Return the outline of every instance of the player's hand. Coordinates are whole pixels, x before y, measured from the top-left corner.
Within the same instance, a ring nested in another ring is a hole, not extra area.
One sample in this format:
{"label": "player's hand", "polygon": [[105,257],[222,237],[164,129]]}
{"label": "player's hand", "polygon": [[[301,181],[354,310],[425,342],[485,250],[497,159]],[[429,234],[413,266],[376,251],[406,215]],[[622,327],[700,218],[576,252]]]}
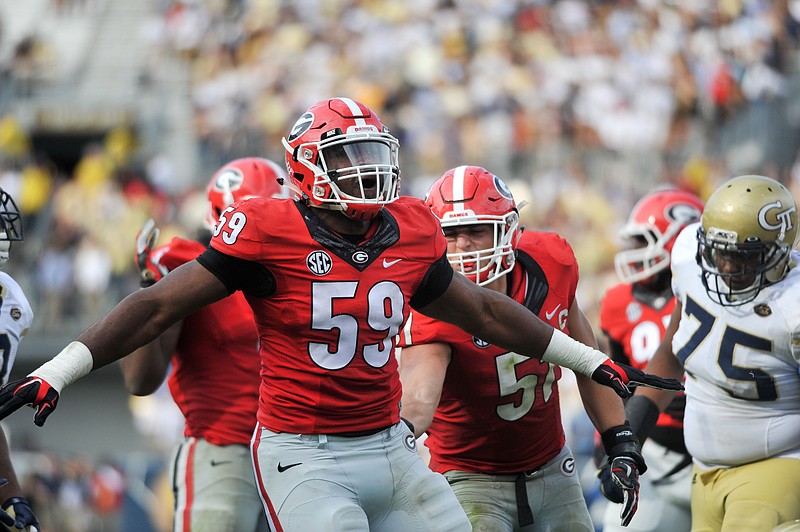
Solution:
{"label": "player's hand", "polygon": [[647,469],[638,440],[627,422],[625,424],[609,428],[602,433],[603,446],[609,458],[598,474],[600,481],[600,490],[606,498],[613,502],[622,504],[620,516],[622,526],[627,526],[637,511],[639,498],[639,475],[644,473]]}
{"label": "player's hand", "polygon": [[151,254],[160,233],[160,232],[153,219],[148,219],[139,231],[136,240],[136,261],[140,274],[140,285],[144,288],[152,285],[163,277],[164,273],[151,259]]}
{"label": "player's hand", "polygon": [[639,474],[635,464],[632,459],[625,457],[618,457],[602,467],[598,473],[601,493],[611,502],[622,504],[620,515],[621,526],[625,527],[630,523],[638,508]]}
{"label": "player's hand", "polygon": [[38,532],[40,528],[40,524],[27,500],[21,497],[12,497],[3,503],[0,513],[0,521],[9,527],[14,527],[21,530],[26,529],[32,532]]}
{"label": "player's hand", "polygon": [[28,405],[36,409],[34,416],[34,423],[38,426],[43,426],[48,416],[55,410],[59,397],[59,392],[41,377],[29,376],[28,377],[10,382],[0,388],[0,419],[3,419],[24,405]]}
{"label": "player's hand", "polygon": [[633,393],[630,388],[641,386],[672,391],[680,391],[684,389],[680,381],[673,379],[666,379],[655,375],[649,374],[630,366],[608,359],[594,371],[591,378],[598,383],[612,388],[621,398],[629,398]]}

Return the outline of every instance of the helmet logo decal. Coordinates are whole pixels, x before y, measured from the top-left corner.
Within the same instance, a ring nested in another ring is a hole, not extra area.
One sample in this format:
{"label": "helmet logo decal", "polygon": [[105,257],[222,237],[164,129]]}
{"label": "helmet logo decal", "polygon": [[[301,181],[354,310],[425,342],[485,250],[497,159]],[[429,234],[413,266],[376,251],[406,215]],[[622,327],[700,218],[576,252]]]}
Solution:
{"label": "helmet logo decal", "polygon": [[313,113],[309,112],[306,112],[297,120],[293,126],[287,139],[289,143],[295,140],[309,129],[313,123],[315,118]]}
{"label": "helmet logo decal", "polygon": [[758,217],[759,225],[763,228],[769,230],[777,230],[781,229],[783,232],[793,229],[792,220],[792,214],[797,210],[793,206],[779,212],[775,215],[777,222],[776,224],[770,224],[767,219],[767,215],[770,211],[784,207],[779,200],[772,203],[765,205],[759,210]]}
{"label": "helmet logo decal", "polygon": [[327,252],[320,250],[311,253],[307,256],[306,261],[307,266],[310,272],[318,276],[322,276],[328,274],[332,268],[332,260],[330,256]]}
{"label": "helmet logo decal", "polygon": [[220,173],[214,183],[214,188],[222,192],[223,194],[223,200],[227,206],[228,205],[234,202],[233,191],[238,190],[244,182],[244,175],[238,168],[230,168]]}
{"label": "helmet logo decal", "polygon": [[677,203],[679,204],[674,204],[667,207],[664,214],[665,218],[671,222],[676,221],[683,223],[690,223],[699,220],[701,216],[701,212],[694,206],[683,203]]}
{"label": "helmet logo decal", "polygon": [[493,179],[495,187],[502,196],[507,199],[513,201],[513,196],[508,186],[498,177],[494,174]]}

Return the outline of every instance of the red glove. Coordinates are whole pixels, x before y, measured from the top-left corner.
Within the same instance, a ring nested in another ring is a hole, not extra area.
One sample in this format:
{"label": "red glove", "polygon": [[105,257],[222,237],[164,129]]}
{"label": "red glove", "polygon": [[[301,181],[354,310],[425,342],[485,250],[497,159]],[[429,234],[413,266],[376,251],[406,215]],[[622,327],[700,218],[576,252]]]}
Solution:
{"label": "red glove", "polygon": [[654,375],[645,373],[633,367],[608,359],[594,371],[591,378],[598,383],[612,388],[622,399],[630,397],[633,393],[630,388],[641,386],[672,391],[682,391],[684,388],[680,381],[673,379],[667,379]]}
{"label": "red glove", "polygon": [[0,419],[3,419],[24,405],[29,405],[36,409],[33,422],[38,426],[43,426],[48,416],[55,410],[59,397],[58,391],[40,377],[28,376],[28,377],[10,382],[0,389]]}

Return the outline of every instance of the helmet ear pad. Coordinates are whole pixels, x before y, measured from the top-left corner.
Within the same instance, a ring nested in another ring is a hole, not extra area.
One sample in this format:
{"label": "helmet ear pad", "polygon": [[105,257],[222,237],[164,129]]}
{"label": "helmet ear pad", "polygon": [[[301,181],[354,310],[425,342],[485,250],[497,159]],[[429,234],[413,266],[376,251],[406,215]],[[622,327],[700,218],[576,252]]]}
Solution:
{"label": "helmet ear pad", "polygon": [[448,259],[455,269],[480,285],[486,285],[511,271],[515,263],[514,253],[519,237],[519,216],[516,204],[509,188],[500,178],[479,166],[461,166],[449,170],[433,184],[426,195],[425,202],[439,219],[444,230],[461,226],[476,225],[487,225],[493,228],[493,244],[488,248],[466,252],[448,252]]}

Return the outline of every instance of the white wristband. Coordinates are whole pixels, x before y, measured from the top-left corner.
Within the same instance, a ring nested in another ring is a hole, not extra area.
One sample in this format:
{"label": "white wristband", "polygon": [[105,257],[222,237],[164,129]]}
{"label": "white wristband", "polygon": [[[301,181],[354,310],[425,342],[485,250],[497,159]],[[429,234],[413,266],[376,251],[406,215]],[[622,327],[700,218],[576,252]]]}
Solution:
{"label": "white wristband", "polygon": [[606,355],[598,350],[592,348],[573,339],[558,329],[554,329],[550,342],[540,360],[571,369],[575,371],[591,377],[594,371],[608,359]]}
{"label": "white wristband", "polygon": [[64,348],[58,355],[35,370],[29,376],[39,377],[44,380],[60,394],[65,387],[91,372],[94,362],[92,355],[87,346],[78,341],[73,341]]}

